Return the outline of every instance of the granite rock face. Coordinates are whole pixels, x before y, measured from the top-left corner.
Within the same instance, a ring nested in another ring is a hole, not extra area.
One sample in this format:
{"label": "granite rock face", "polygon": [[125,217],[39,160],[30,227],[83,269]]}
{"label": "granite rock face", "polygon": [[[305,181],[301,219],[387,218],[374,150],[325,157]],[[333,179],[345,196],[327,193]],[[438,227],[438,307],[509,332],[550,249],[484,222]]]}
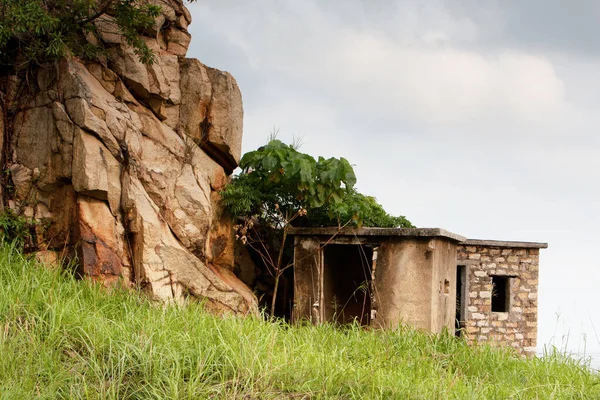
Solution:
{"label": "granite rock face", "polygon": [[154,51],[157,60],[151,65],[142,64],[116,29],[113,18],[104,14],[97,22],[96,38],[108,49],[106,57],[94,63],[72,58],[61,61],[57,67],[37,70],[34,90],[26,96],[12,98],[9,130],[3,114],[0,120],[0,128],[9,134],[0,138],[5,161],[10,170],[10,192],[3,188],[4,205],[27,217],[37,220],[37,244],[45,258],[54,253],[77,255],[82,274],[109,285],[117,282],[139,286],[156,299],[179,302],[190,296],[205,300],[208,308],[219,313],[249,314],[257,312],[257,301],[250,289],[234,275],[234,243],[230,221],[219,208],[219,194],[240,159],[243,111],[240,91],[232,75],[205,66],[197,60],[184,58],[191,39],[187,27],[191,21],[190,14],[180,0],[151,0],[163,8],[156,26],[144,40]]}

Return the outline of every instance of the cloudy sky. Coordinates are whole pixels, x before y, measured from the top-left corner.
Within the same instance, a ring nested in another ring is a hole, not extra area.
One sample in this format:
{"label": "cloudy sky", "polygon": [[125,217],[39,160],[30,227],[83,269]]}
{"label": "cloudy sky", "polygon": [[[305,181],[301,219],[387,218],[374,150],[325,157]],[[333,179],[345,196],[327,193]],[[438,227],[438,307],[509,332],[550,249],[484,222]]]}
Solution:
{"label": "cloudy sky", "polygon": [[194,20],[190,28],[193,38],[188,56],[232,73],[241,87],[244,101],[244,152],[264,144],[270,132],[278,128],[282,141],[303,138],[302,150],[313,155],[345,157],[355,165],[359,191],[375,196],[391,213],[405,215],[418,227],[441,227],[471,238],[550,242],[541,257],[539,342],[573,350],[600,351],[600,262],[598,258],[600,216],[600,2],[593,0],[488,0],[204,0],[189,6]]}

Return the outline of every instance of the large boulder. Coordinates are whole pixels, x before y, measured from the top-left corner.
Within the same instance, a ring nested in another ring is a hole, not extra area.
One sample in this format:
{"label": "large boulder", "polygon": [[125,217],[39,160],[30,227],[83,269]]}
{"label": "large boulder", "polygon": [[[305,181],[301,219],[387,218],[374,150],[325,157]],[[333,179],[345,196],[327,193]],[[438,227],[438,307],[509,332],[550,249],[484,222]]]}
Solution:
{"label": "large boulder", "polygon": [[239,161],[241,156],[242,125],[243,117],[241,94],[235,81],[230,74],[211,68],[206,67],[197,60],[191,59],[180,59],[180,65],[182,74],[181,85],[181,97],[185,100],[180,108],[180,116],[178,128],[181,134],[189,136],[203,149],[222,165],[231,173]]}
{"label": "large boulder", "polygon": [[[156,62],[148,66],[139,61],[133,50],[117,32],[112,17],[104,15],[96,22],[96,40],[107,47],[107,57],[96,62],[84,62],[76,58],[64,59],[57,68],[40,69],[37,73],[37,88],[16,103],[9,143],[0,135],[0,144],[9,166],[11,183],[10,206],[19,213],[39,221],[37,232],[41,258],[63,254],[77,256],[80,274],[110,285],[139,286],[156,299],[179,303],[188,298],[201,298],[209,309],[219,313],[257,314],[257,301],[251,289],[235,276],[234,242],[231,222],[219,207],[219,194],[240,159],[243,110],[239,88],[231,75],[205,66],[198,61],[184,58],[191,38],[186,27],[192,19],[180,0],[151,0],[163,8],[156,25],[143,39],[156,54]],[[0,131],[4,132],[5,121],[0,117]]]}

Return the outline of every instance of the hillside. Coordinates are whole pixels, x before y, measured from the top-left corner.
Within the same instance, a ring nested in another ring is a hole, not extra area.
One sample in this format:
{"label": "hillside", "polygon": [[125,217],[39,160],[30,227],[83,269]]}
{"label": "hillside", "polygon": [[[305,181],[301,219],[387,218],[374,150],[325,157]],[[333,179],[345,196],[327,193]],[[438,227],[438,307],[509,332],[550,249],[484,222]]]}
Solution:
{"label": "hillside", "polygon": [[463,342],[447,335],[436,336],[405,329],[392,332],[371,331],[355,328],[335,329],[331,326],[304,326],[292,328],[284,323],[268,323],[255,318],[220,318],[204,313],[201,304],[168,307],[154,305],[144,296],[116,289],[109,295],[101,288],[40,266],[9,246],[0,247],[0,389],[1,399],[47,398],[165,399],[236,398],[242,399],[303,398],[516,399],[569,399],[600,398],[600,376],[579,363],[555,353],[543,359],[526,360],[487,346],[469,347]]}

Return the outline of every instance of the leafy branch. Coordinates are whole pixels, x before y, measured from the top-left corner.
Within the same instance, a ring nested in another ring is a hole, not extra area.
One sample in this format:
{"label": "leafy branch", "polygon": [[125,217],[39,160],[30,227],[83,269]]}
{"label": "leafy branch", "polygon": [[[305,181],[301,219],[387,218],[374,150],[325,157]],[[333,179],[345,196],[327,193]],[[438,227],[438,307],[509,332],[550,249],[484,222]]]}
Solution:
{"label": "leafy branch", "polygon": [[52,62],[69,54],[92,59],[102,53],[103,47],[89,38],[98,30],[94,23],[103,15],[113,16],[119,34],[123,36],[127,44],[133,47],[135,53],[144,64],[152,64],[155,55],[140,36],[154,25],[161,11],[160,6],[137,0],[1,0],[0,5],[0,65],[8,66],[11,73],[32,65],[41,65]]}

